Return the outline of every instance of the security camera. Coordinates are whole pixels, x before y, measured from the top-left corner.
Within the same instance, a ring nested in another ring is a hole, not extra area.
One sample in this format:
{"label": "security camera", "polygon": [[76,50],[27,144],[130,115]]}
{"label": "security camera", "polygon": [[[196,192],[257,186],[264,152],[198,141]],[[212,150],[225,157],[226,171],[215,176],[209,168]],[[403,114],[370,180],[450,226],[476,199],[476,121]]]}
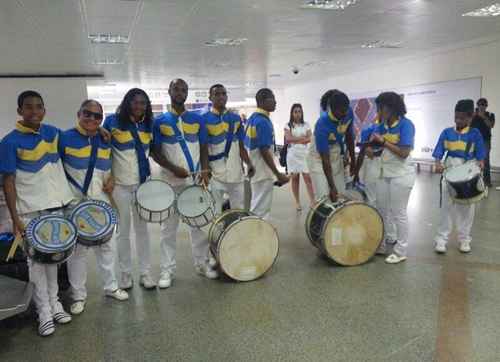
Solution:
{"label": "security camera", "polygon": [[300,71],[298,67],[296,66],[295,65],[292,69],[293,74],[297,75]]}

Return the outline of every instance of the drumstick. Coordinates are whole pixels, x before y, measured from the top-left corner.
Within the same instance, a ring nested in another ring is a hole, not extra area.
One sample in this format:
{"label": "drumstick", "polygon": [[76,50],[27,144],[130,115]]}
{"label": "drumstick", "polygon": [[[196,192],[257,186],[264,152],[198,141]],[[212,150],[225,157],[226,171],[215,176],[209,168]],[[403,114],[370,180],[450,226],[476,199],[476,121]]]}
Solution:
{"label": "drumstick", "polygon": [[21,243],[23,237],[20,233],[16,233],[16,236],[7,255],[6,261],[9,261],[14,256],[17,249]]}

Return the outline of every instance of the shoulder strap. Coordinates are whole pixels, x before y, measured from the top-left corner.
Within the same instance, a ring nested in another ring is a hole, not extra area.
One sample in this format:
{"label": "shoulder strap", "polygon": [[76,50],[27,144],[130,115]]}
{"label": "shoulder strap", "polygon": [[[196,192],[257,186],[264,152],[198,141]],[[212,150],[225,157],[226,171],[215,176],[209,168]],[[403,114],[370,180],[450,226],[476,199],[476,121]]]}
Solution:
{"label": "shoulder strap", "polygon": [[135,125],[131,124],[130,123],[129,130],[134,140],[134,144],[138,160],[139,165],[139,169],[140,183],[144,183],[151,173],[150,168],[149,162],[147,158]]}
{"label": "shoulder strap", "polygon": [[182,121],[182,119],[180,115],[176,120],[176,122],[172,124],[172,126],[176,139],[178,142],[182,150],[191,173],[193,173],[198,170],[199,162],[195,170],[195,168],[194,163],[191,155],[186,141],[183,135],[177,125],[177,119]]}
{"label": "shoulder strap", "polygon": [[89,163],[83,185],[78,184],[76,180],[65,170],[66,176],[69,182],[82,192],[83,195],[87,196],[88,191],[95,167],[97,160],[97,156],[99,136],[91,137],[91,152],[90,156]]}

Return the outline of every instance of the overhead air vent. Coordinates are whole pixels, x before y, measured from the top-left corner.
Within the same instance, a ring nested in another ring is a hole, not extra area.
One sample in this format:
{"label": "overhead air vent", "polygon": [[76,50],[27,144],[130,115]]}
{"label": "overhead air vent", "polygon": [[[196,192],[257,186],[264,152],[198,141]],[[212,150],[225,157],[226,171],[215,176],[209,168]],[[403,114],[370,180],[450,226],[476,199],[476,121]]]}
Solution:
{"label": "overhead air vent", "polygon": [[331,10],[344,10],[350,6],[356,4],[357,0],[310,0],[306,2],[300,7],[303,9],[310,9]]}

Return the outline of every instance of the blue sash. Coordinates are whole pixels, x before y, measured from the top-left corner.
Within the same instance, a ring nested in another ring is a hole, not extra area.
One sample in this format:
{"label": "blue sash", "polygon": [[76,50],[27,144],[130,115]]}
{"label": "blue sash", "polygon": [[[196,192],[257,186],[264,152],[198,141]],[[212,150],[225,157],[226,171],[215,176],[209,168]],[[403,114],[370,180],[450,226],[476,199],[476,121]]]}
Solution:
{"label": "blue sash", "polygon": [[[196,169],[186,141],[183,135],[177,126],[177,123],[173,123],[172,126],[176,139],[178,142],[181,148],[186,160],[191,173],[193,173],[199,169],[199,162],[196,166]],[[178,119],[182,120],[180,117]]]}
{"label": "blue sash", "polygon": [[99,140],[100,135],[98,135],[91,138],[91,151],[88,168],[86,174],[83,186],[78,184],[76,180],[65,170],[66,176],[69,182],[79,190],[86,196],[90,185],[97,160],[97,155]]}
{"label": "blue sash", "polygon": [[134,146],[136,151],[137,159],[138,157],[138,162],[140,181],[141,184],[145,182],[146,180],[151,174],[149,162],[146,156],[142,143],[138,134],[136,126],[130,123],[129,130],[134,140]]}
{"label": "blue sash", "polygon": [[[224,158],[228,158],[230,150],[232,145],[234,134],[234,122],[229,121],[229,128],[227,133],[225,149],[223,153],[220,153],[216,155],[213,155],[209,156],[209,161],[215,161]],[[222,121],[222,116],[221,119]]]}

